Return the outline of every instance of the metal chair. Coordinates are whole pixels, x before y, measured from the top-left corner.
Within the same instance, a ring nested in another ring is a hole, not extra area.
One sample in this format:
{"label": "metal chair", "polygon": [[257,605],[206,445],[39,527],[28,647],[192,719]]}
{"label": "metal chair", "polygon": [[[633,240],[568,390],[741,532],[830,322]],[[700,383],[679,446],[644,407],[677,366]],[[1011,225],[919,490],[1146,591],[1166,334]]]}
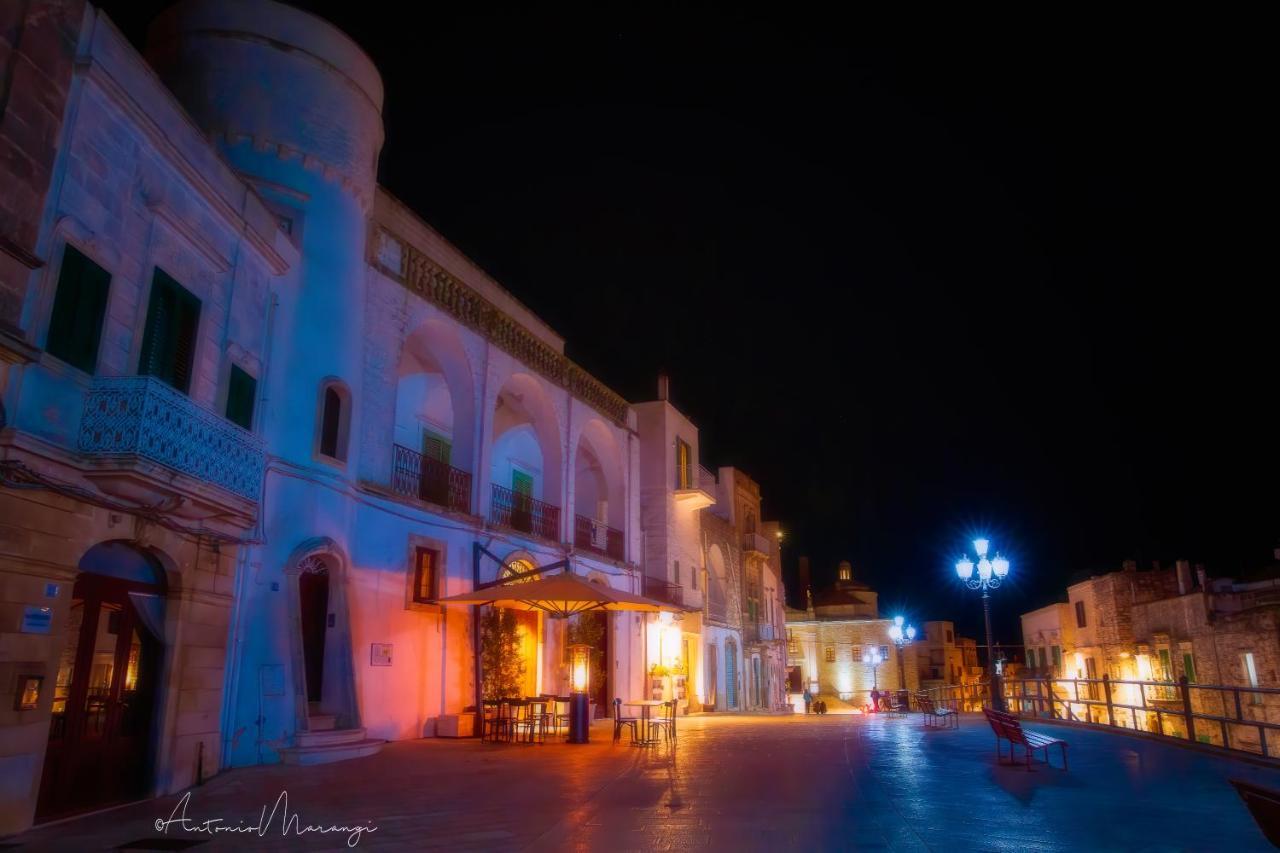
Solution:
{"label": "metal chair", "polygon": [[622,702],[620,698],[613,699],[614,709],[614,720],[613,743],[620,742],[622,726],[628,726],[631,728],[632,740],[638,739],[637,726],[639,721],[637,717],[624,717],[621,712]]}
{"label": "metal chair", "polygon": [[676,703],[673,699],[663,703],[661,707],[661,715],[656,720],[651,720],[649,724],[650,730],[657,729],[661,730],[665,739],[674,743],[676,739]]}

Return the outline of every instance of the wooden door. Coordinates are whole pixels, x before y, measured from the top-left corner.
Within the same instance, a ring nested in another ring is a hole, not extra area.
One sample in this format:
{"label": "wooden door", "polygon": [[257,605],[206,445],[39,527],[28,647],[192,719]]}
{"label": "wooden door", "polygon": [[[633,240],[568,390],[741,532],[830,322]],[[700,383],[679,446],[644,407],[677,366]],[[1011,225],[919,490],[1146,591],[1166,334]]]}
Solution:
{"label": "wooden door", "polygon": [[82,573],[74,585],[65,646],[59,664],[48,743],[36,817],[39,822],[116,803],[140,799],[148,793],[153,749],[151,725],[161,653],[160,643],[150,635],[129,598],[130,591],[153,591],[154,587],[110,577]]}
{"label": "wooden door", "polygon": [[299,592],[301,624],[308,702],[321,702],[328,610],[328,572],[308,572],[299,575]]}

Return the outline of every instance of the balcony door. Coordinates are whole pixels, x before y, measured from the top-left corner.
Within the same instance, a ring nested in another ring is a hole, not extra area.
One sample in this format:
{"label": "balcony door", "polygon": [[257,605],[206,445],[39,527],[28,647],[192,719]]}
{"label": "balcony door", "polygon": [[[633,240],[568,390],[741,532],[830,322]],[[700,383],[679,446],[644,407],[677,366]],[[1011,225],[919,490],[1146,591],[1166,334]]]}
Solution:
{"label": "balcony door", "polygon": [[737,678],[737,643],[730,638],[725,645],[725,671],[726,693],[726,707],[730,710],[736,710],[738,706],[737,695],[738,691]]}
{"label": "balcony door", "polygon": [[117,577],[82,570],[73,587],[63,648],[55,681],[49,737],[36,812],[38,822],[146,797],[150,786],[154,749],[152,723],[162,652],[161,642],[155,635],[163,630],[162,574],[147,555],[122,543],[106,543],[90,550],[80,567],[112,571]]}
{"label": "balcony door", "polygon": [[705,705],[715,709],[717,699],[718,661],[717,650],[715,644],[707,645],[706,664]]}

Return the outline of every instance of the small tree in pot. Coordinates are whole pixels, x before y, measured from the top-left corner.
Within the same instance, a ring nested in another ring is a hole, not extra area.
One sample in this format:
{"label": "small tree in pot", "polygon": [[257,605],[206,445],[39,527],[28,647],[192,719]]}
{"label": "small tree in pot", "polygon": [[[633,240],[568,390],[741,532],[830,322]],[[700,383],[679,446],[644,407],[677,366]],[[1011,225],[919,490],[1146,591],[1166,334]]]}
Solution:
{"label": "small tree in pot", "polygon": [[525,670],[525,664],[520,653],[520,640],[515,612],[505,608],[488,607],[481,620],[481,664],[483,676],[482,692],[484,699],[493,700],[519,696]]}

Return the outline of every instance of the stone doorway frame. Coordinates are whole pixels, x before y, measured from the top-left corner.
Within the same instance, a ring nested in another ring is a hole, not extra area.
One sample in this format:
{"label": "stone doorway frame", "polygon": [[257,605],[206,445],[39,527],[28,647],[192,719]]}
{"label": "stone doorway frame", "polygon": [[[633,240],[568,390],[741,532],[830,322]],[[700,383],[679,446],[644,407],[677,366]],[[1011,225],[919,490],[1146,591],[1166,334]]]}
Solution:
{"label": "stone doorway frame", "polygon": [[[329,537],[317,537],[305,541],[291,553],[284,567],[285,586],[289,619],[290,658],[295,702],[295,731],[308,731],[310,712],[307,691],[304,641],[301,620],[300,577],[303,573],[324,570],[329,576],[327,612],[334,615],[334,626],[327,629],[325,659],[334,661],[335,667],[325,666],[325,682],[338,684],[330,707],[322,706],[323,712],[335,715],[335,728],[358,728],[360,724],[356,691],[348,596],[348,564],[342,549]],[[330,640],[337,646],[332,655],[327,651]]]}

